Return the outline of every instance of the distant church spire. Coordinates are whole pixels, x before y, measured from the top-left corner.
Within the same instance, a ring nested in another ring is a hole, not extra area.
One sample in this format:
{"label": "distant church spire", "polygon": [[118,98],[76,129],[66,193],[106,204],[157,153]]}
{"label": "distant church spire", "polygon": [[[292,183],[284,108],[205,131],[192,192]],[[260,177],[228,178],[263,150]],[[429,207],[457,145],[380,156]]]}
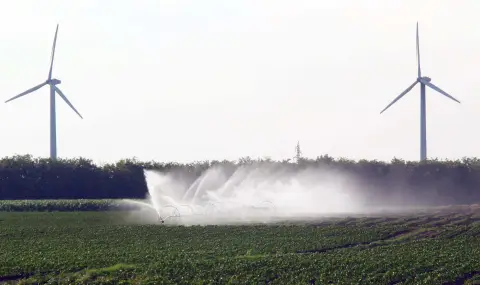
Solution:
{"label": "distant church spire", "polygon": [[300,147],[299,141],[297,141],[297,146],[296,144],[295,151],[296,153],[295,158],[296,162],[300,162],[299,161],[302,157],[302,153]]}

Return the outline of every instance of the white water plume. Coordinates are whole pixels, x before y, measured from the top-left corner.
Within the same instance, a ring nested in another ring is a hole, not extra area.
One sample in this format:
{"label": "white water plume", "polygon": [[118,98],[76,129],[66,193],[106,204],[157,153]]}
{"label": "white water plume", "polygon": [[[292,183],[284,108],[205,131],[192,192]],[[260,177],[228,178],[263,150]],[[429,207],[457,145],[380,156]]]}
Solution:
{"label": "white water plume", "polygon": [[142,205],[156,212],[160,221],[167,223],[188,225],[199,224],[211,224],[266,223],[280,219],[319,217],[327,215],[354,213],[359,211],[359,203],[355,203],[349,193],[348,179],[340,174],[324,173],[320,170],[298,170],[294,172],[281,168],[263,165],[259,166],[251,165],[238,167],[231,175],[223,166],[211,167],[192,183],[187,183],[171,173],[162,173],[146,169],[144,173],[149,194],[147,202],[129,201],[138,205]]}

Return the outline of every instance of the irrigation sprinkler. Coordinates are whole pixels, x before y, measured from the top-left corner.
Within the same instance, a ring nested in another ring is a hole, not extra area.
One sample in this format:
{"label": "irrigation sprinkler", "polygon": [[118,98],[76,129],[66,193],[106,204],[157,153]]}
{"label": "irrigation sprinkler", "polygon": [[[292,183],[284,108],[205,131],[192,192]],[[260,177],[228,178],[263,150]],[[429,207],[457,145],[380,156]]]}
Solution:
{"label": "irrigation sprinkler", "polygon": [[177,207],[176,207],[172,205],[166,205],[162,207],[162,209],[167,208],[173,208],[173,212],[172,215],[171,215],[164,217],[162,217],[159,210],[158,213],[159,220],[163,225],[167,219],[174,218],[179,218],[180,216],[180,212]]}
{"label": "irrigation sprinkler", "polygon": [[[196,207],[186,204],[171,204],[163,205],[157,208],[152,204],[144,202],[132,200],[127,200],[127,202],[141,206],[147,207],[155,211],[158,217],[158,221],[163,224],[168,220],[175,218],[180,218],[184,215],[201,215],[221,214],[222,211],[226,211],[227,213],[231,210],[235,211],[235,209],[240,210],[243,208],[245,210],[273,211],[274,212],[276,211],[276,207],[271,201],[265,200],[255,205],[243,205],[239,203],[238,205],[231,205],[230,203],[222,201],[209,202],[203,207],[203,211],[199,211]],[[224,205],[224,207],[219,207],[219,205]]]}

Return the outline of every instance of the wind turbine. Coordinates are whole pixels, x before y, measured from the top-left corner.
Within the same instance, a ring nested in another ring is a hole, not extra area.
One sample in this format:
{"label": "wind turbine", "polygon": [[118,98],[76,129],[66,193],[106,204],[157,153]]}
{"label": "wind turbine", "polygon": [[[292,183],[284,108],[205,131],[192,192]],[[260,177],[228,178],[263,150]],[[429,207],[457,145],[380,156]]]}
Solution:
{"label": "wind turbine", "polygon": [[419,40],[419,34],[418,23],[417,21],[416,32],[416,52],[417,56],[418,76],[415,82],[412,84],[404,91],[398,96],[386,107],[379,113],[381,114],[400,99],[405,95],[418,83],[420,83],[421,90],[420,91],[420,160],[424,162],[427,158],[426,128],[426,86],[427,86],[445,96],[456,102],[461,103],[459,101],[435,85],[431,82],[431,78],[421,75],[420,59]]}
{"label": "wind turbine", "polygon": [[15,96],[4,102],[6,103],[33,92],[41,88],[46,85],[50,85],[50,158],[55,161],[57,157],[56,132],[56,119],[55,96],[56,92],[83,120],[83,118],[80,114],[71,103],[64,94],[57,86],[57,85],[61,83],[61,80],[52,77],[52,73],[54,57],[59,24],[57,24],[52,50],[51,57],[51,62],[48,77],[46,81]]}

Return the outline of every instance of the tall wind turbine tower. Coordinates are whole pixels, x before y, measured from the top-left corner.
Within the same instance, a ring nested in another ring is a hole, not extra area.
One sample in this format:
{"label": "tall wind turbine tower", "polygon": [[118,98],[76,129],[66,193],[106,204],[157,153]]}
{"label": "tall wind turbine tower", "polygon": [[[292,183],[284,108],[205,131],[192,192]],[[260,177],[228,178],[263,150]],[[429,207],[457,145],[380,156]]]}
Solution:
{"label": "tall wind turbine tower", "polygon": [[48,84],[50,88],[50,157],[53,161],[57,159],[56,129],[56,119],[55,96],[56,92],[73,110],[75,112],[83,119],[83,118],[80,114],[70,102],[61,90],[56,86],[61,83],[61,80],[52,78],[52,74],[54,58],[58,29],[59,25],[57,24],[56,30],[54,38],[51,56],[51,62],[48,77],[46,81],[15,96],[4,102],[6,103],[13,100],[26,95],[35,91]]}
{"label": "tall wind turbine tower", "polygon": [[418,76],[415,82],[411,85],[404,91],[398,96],[386,107],[379,113],[381,114],[400,99],[405,95],[418,83],[420,83],[420,144],[420,160],[424,162],[427,158],[426,126],[426,86],[427,86],[445,96],[456,102],[461,103],[459,101],[438,87],[431,83],[431,78],[421,75],[420,59],[419,38],[419,34],[418,23],[417,21],[416,32],[416,52],[417,56]]}

